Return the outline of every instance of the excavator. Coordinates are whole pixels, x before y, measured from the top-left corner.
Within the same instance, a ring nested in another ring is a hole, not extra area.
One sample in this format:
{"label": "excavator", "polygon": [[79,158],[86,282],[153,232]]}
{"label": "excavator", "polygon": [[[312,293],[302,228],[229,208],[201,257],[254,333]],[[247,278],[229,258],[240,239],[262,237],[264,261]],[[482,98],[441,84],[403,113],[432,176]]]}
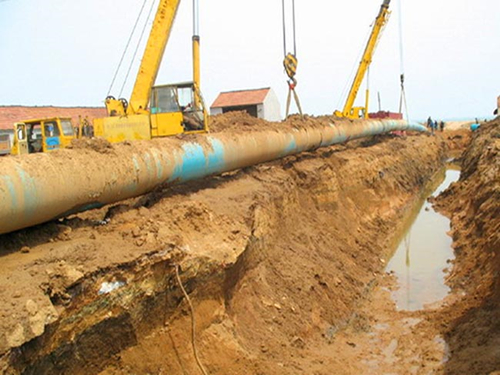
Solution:
{"label": "excavator", "polygon": [[369,91],[367,88],[366,93],[365,106],[354,106],[354,103],[363,80],[370,65],[377,45],[383,30],[388,21],[390,14],[389,8],[390,0],[384,0],[375,21],[361,60],[359,66],[342,111],[335,111],[334,116],[353,119],[368,118]]}
{"label": "excavator", "polygon": [[112,96],[108,96],[105,101],[108,117],[93,120],[95,136],[106,138],[109,142],[119,142],[127,140],[143,140],[186,133],[203,133],[208,131],[208,114],[200,90],[200,56],[199,52],[200,38],[198,34],[196,21],[192,41],[193,65],[193,82],[154,86],[161,62],[170,34],[180,2],[180,0],[160,0],[133,89],[129,102],[124,98],[117,99]]}

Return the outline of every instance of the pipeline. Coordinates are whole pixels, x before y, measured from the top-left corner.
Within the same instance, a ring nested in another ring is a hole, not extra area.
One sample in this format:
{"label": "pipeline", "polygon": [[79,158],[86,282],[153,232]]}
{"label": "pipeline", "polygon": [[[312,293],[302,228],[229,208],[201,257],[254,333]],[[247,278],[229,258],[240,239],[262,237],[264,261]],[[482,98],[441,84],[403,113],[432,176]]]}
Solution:
{"label": "pipeline", "polygon": [[289,126],[262,131],[251,131],[239,134],[225,133],[191,136],[186,140],[170,138],[116,145],[104,152],[85,150],[62,150],[51,153],[28,155],[20,157],[8,157],[0,159],[0,234],[22,229],[75,213],[136,197],[156,189],[277,159],[354,139],[376,135],[398,130],[426,131],[424,126],[397,120],[369,120],[350,122],[345,121],[337,125],[325,121],[312,125]]}

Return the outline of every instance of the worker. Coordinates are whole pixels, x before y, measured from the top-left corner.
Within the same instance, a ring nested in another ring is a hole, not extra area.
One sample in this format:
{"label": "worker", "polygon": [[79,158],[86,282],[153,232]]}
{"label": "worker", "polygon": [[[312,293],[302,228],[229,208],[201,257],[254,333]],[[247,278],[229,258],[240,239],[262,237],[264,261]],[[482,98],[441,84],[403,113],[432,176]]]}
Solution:
{"label": "worker", "polygon": [[203,128],[203,124],[201,120],[197,117],[197,113],[196,112],[192,110],[193,106],[192,103],[189,103],[185,106],[181,106],[181,108],[183,115],[183,125],[186,130],[191,131],[198,130],[202,130]]}
{"label": "worker", "polygon": [[431,119],[430,123],[430,127],[431,133],[434,133],[437,127],[437,121],[435,121]]}
{"label": "worker", "polygon": [[477,131],[479,129],[481,125],[477,118],[475,118],[475,122],[472,124],[470,126],[471,131]]}
{"label": "worker", "polygon": [[445,124],[441,119],[440,124],[440,131],[443,132],[444,130]]}
{"label": "worker", "polygon": [[430,115],[429,118],[427,120],[427,126],[429,129],[433,129],[432,128],[433,121]]}

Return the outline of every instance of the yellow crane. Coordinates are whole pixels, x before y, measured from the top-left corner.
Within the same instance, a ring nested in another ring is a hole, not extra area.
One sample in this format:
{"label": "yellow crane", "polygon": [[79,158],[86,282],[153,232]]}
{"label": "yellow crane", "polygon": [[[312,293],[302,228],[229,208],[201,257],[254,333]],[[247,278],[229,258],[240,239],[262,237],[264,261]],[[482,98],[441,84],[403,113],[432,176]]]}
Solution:
{"label": "yellow crane", "polygon": [[112,142],[118,142],[126,140],[148,139],[184,133],[199,133],[208,131],[208,115],[202,97],[200,89],[200,58],[199,49],[200,39],[197,31],[196,16],[196,0],[193,1],[195,14],[194,31],[192,40],[193,56],[193,82],[154,86],[161,62],[170,34],[180,2],[180,0],[160,0],[130,99],[128,102],[125,98],[116,99],[111,96],[107,97],[105,102],[109,117],[94,120],[94,131],[96,136],[101,136]]}
{"label": "yellow crane", "polygon": [[368,88],[366,91],[365,107],[355,107],[354,104],[360,87],[368,69],[372,61],[373,55],[384,27],[388,21],[390,13],[389,8],[390,0],[384,0],[377,17],[375,21],[356,74],[344,106],[343,111],[335,111],[334,114],[339,117],[344,117],[352,119],[368,118],[369,90]]}

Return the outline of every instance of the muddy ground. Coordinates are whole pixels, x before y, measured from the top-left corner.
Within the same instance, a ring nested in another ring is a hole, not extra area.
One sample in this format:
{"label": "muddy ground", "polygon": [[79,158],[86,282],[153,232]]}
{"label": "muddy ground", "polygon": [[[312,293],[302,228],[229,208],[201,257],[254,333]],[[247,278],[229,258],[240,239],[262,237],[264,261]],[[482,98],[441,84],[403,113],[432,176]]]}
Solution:
{"label": "muddy ground", "polygon": [[[5,374],[202,374],[193,354],[190,309],[177,280],[176,269],[195,309],[196,324],[195,342],[200,361],[209,374],[487,374],[500,369],[499,215],[500,121],[483,126],[470,143],[468,130],[432,135],[381,136],[322,149],[155,193],[108,207],[0,237],[1,248],[0,291],[0,370]],[[417,199],[442,168],[449,155],[465,150],[462,179],[435,201],[436,207],[451,217],[456,257],[447,280],[453,292],[443,301],[416,312],[397,311],[390,292],[397,287],[395,277],[383,271]],[[236,113],[216,118],[211,130],[228,132],[274,126]]]}

